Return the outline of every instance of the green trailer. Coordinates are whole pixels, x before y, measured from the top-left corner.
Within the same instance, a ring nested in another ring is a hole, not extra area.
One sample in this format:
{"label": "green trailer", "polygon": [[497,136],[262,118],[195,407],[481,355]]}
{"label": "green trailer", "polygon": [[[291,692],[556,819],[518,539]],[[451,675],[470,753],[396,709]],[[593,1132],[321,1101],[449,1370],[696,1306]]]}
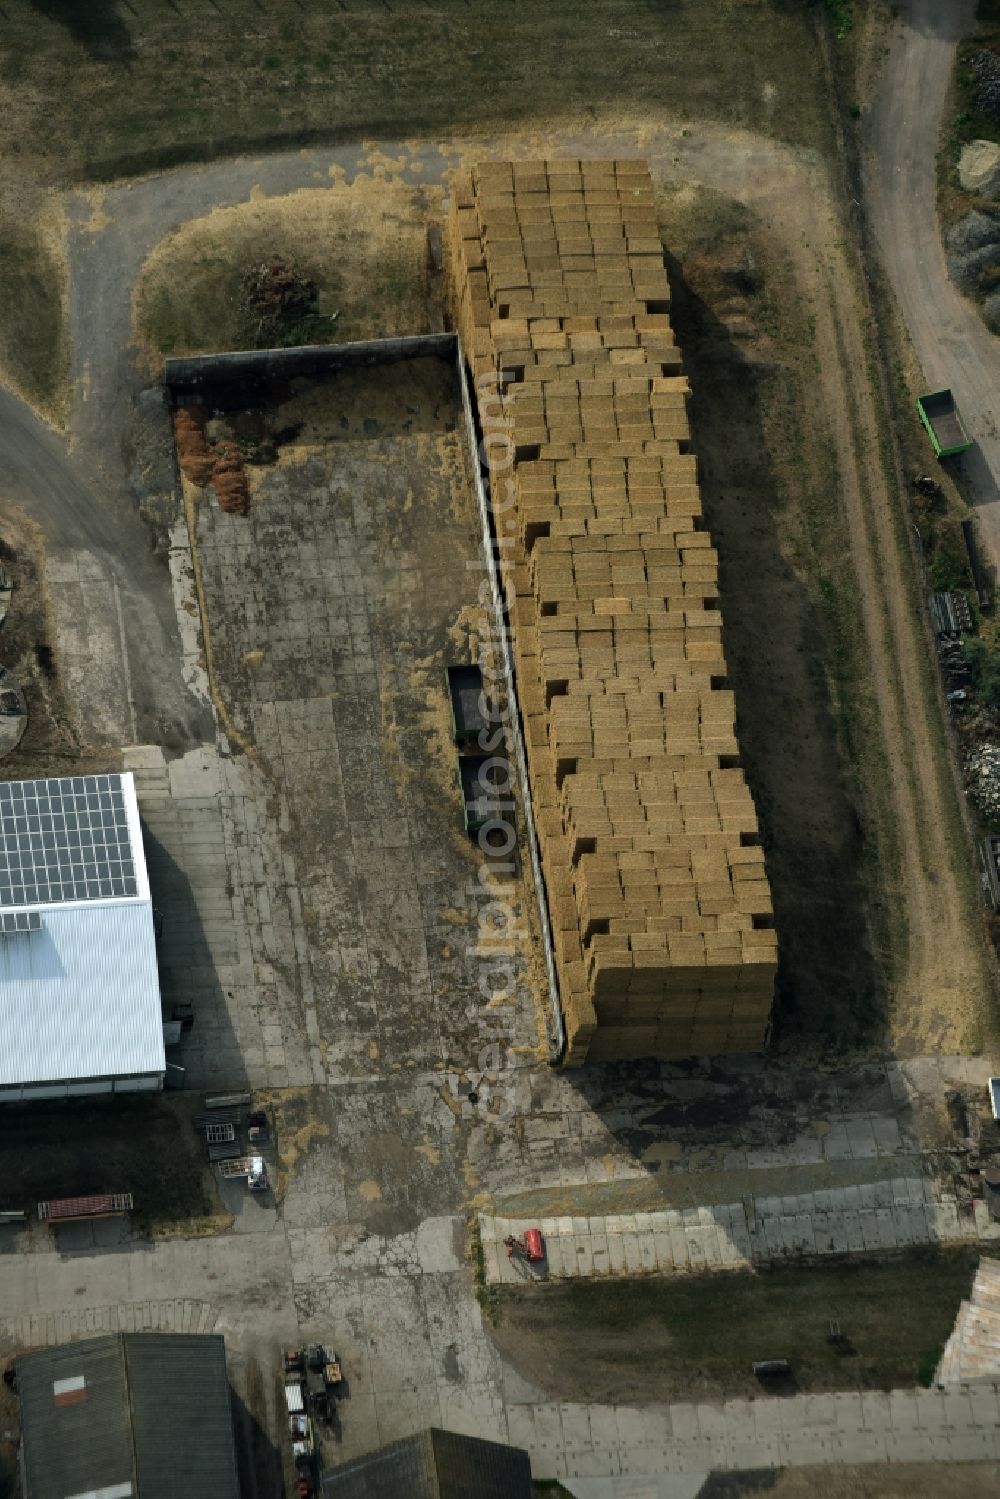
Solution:
{"label": "green trailer", "polygon": [[458,756],[458,777],[463,801],[465,830],[471,835],[475,835],[485,825],[495,820],[498,814],[499,793],[496,788],[498,757],[484,754],[472,754]]}
{"label": "green trailer", "polygon": [[483,681],[481,669],[477,664],[447,666],[447,681],[451,713],[453,738],[456,744],[463,745],[479,742],[480,734],[488,727],[480,709],[483,697]]}
{"label": "green trailer", "polygon": [[930,437],[936,456],[941,458],[963,452],[972,446],[951,390],[946,388],[918,396],[916,404],[919,416]]}

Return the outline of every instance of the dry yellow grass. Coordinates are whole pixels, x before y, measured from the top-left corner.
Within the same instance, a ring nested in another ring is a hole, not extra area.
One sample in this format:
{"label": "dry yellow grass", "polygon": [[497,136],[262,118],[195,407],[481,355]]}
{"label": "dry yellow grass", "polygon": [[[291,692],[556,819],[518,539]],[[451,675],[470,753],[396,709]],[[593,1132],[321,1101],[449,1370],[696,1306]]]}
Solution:
{"label": "dry yellow grass", "polygon": [[334,179],[329,186],[268,198],[255,191],[248,202],[216,210],[181,227],[152,251],[138,282],[134,303],[137,332],[153,354],[192,354],[244,346],[247,337],[238,313],[240,279],[244,268],[260,258],[276,256],[296,263],[319,284],[318,317],[296,328],[291,342],[328,342],[428,330],[426,227],[428,216],[440,213],[441,192],[363,174],[350,184]]}
{"label": "dry yellow grass", "polygon": [[67,271],[65,248],[65,218],[62,206],[51,194],[31,198],[28,212],[13,198],[5,199],[0,214],[0,380],[11,387],[54,427],[64,424],[69,407],[69,349],[66,325]]}

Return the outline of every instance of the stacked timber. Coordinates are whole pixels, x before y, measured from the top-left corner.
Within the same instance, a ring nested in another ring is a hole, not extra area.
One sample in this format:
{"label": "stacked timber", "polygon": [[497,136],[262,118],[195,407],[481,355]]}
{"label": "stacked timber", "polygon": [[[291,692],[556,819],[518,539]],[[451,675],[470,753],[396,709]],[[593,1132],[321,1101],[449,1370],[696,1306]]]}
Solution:
{"label": "stacked timber", "polygon": [[687,417],[688,386],[670,324],[669,295],[650,176],[644,162],[604,160],[485,163],[454,183],[450,232],[456,322],[482,414],[528,754],[528,765],[569,1040],[567,1061],[751,1051],[764,1045],[778,949],[755,809],[743,775],[722,641],[717,555],[705,525]]}

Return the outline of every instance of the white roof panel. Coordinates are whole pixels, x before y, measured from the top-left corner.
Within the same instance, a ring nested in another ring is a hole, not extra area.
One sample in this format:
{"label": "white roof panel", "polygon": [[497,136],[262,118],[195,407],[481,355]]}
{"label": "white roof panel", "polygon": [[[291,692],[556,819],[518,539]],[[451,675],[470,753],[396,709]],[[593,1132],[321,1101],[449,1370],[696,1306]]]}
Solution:
{"label": "white roof panel", "polygon": [[0,1087],[31,1083],[164,1072],[165,1062],[152,909],[148,899],[46,906],[41,929],[0,937]]}

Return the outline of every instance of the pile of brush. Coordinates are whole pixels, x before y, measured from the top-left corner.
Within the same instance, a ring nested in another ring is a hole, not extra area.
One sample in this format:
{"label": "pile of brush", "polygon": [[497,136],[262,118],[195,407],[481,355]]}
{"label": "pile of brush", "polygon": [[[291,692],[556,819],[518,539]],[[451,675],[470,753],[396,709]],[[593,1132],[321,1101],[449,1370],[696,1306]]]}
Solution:
{"label": "pile of brush", "polygon": [[249,495],[242,453],[237,445],[230,441],[210,442],[205,432],[209,413],[204,406],[190,405],[174,409],[173,416],[176,450],[181,471],[190,482],[201,488],[213,485],[221,508],[228,513],[243,515],[248,511]]}

